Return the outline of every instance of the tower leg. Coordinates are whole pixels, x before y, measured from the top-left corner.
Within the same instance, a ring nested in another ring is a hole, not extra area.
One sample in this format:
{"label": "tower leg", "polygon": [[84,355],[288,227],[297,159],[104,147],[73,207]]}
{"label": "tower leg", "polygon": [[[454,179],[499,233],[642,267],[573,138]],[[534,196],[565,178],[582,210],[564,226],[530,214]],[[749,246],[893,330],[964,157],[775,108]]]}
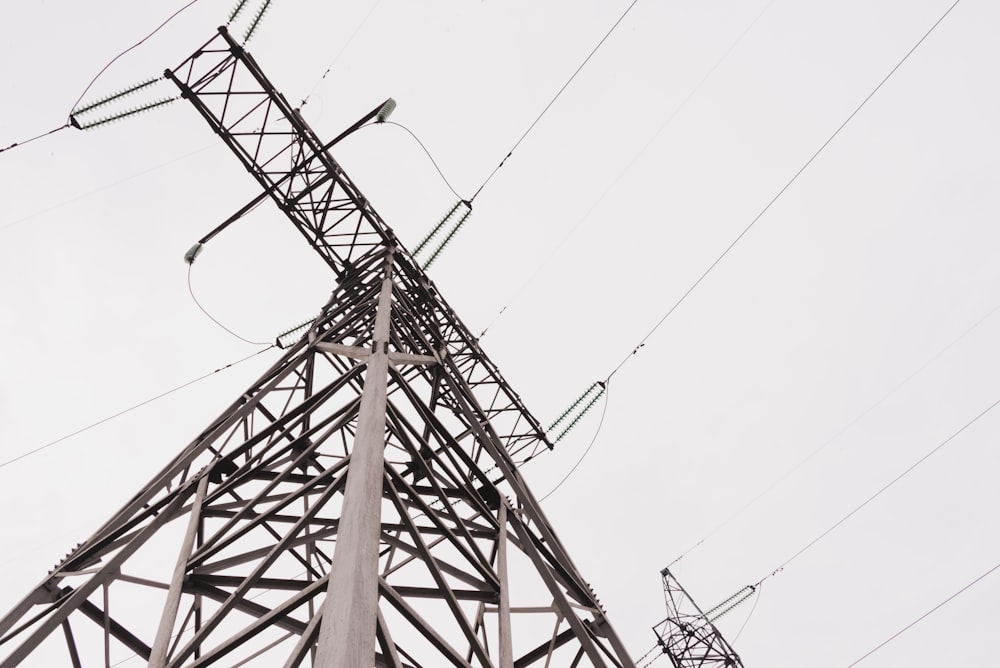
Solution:
{"label": "tower leg", "polygon": [[357,668],[374,664],[378,610],[379,553],[384,465],[388,364],[388,351],[392,290],[390,253],[387,259],[376,316],[372,351],[368,359],[359,411],[356,435],[351,455],[339,530],[330,573],[327,596],[324,603],[315,664],[316,668]]}

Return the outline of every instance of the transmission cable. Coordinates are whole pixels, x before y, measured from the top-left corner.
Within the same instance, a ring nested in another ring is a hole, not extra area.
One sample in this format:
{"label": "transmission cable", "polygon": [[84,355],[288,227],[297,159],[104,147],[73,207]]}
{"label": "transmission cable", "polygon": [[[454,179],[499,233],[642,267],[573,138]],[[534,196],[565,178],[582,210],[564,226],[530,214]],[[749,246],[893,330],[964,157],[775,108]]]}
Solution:
{"label": "transmission cable", "polygon": [[673,110],[640,150],[608,186],[586,212],[520,285],[488,325],[480,332],[479,339],[483,338],[489,330],[535,279],[539,273],[589,218],[617,185],[643,156],[663,132],[687,105],[716,71],[726,60],[772,5],[775,0],[771,0],[750,23],[705,74],[699,82]]}
{"label": "transmission cable", "polygon": [[0,469],[13,463],[44,450],[73,437],[155,401],[167,396],[216,374],[249,360],[271,349],[272,345],[216,369],[212,371],[138,403],[79,429],[1,463]]}
{"label": "transmission cable", "polygon": [[178,162],[182,161],[216,147],[217,143],[213,143],[191,152],[158,164],[144,170],[131,174],[131,175],[62,201],[42,209],[38,210],[9,222],[0,225],[0,232],[26,221],[57,209],[116,187],[127,182],[146,175]]}
{"label": "transmission cable", "polygon": [[636,5],[639,0],[633,0],[621,15],[582,62],[516,142],[507,154],[487,177],[469,200],[471,204],[483,189],[511,156],[519,146],[584,67]]}
{"label": "transmission cable", "polygon": [[556,492],[572,475],[591,451],[599,436],[604,422],[607,411],[609,399],[609,388],[606,387],[604,393],[605,399],[601,415],[595,432],[590,442],[574,465],[555,486],[547,493],[536,500],[540,503]]}
{"label": "transmission cable", "polygon": [[1000,399],[999,398],[978,414],[891,480],[813,539],[803,547],[786,559],[772,571],[753,584],[743,588],[758,588],[766,581],[781,572],[791,563],[855,515],[931,457],[953,441],[957,437],[1000,404]]}
{"label": "transmission cable", "polygon": [[351,35],[328,65],[323,73],[306,95],[301,101],[299,107],[303,108],[307,105],[309,100],[318,88],[331,72],[334,66],[343,55],[366,24],[383,0],[377,0],[362,20],[357,26]]}
{"label": "transmission cable", "polygon": [[603,380],[603,384],[607,384],[622,367],[645,346],[647,342],[653,335],[713,270],[748,233],[753,227],[814,161],[906,61],[913,52],[919,47],[960,1],[956,0],[908,51],[851,113],[805,162],[723,251],[686,290],[628,354],[612,370]]}
{"label": "transmission cable", "polygon": [[173,13],[150,33],[134,44],[119,53],[106,64],[89,82],[71,107],[71,113],[63,125],[29,139],[14,143],[4,148],[0,148],[0,153],[10,150],[16,147],[25,145],[29,143],[73,126],[72,113],[99,78],[119,59],[144,43],[160,31],[175,18],[201,0],[191,0]]}
{"label": "transmission cable", "polygon": [[847,668],[851,668],[857,665],[867,658],[916,625],[945,605],[972,587],[1000,568],[999,562],[988,570],[936,605],[919,617],[905,626],[862,656],[847,666]]}
{"label": "transmission cable", "polygon": [[842,428],[773,481],[764,489],[708,532],[699,540],[668,564],[668,568],[679,562],[692,552],[721,531],[759,501],[800,470],[821,452],[839,439],[945,354],[988,319],[1000,310],[1000,303],[966,329],[956,338],[929,358],[918,368],[897,384]]}
{"label": "transmission cable", "polygon": [[935,22],[837,128],[794,174],[763,208],[669,309],[636,346],[614,369],[608,377],[610,379],[633,356],[712,271],[747,234],[775,203],[838,135],[895,73],[948,15],[961,0],[956,0]]}
{"label": "transmission cable", "polygon": [[234,337],[248,344],[262,346],[271,346],[274,345],[267,342],[260,342],[251,340],[244,337],[234,331],[222,323],[211,314],[200,302],[195,295],[192,284],[192,277],[193,262],[188,263],[187,280],[187,284],[189,293],[195,304],[204,315],[221,328]]}
{"label": "transmission cable", "polygon": [[773,575],[779,572],[825,537],[836,529],[914,470],[932,456],[949,444],[957,437],[1000,404],[1000,398],[991,404],[953,433],[883,486],[877,491],[784,561],[770,574]]}
{"label": "transmission cable", "polygon": [[[406,126],[400,123],[386,120],[377,125],[391,125],[401,128],[413,138],[423,150],[439,175],[445,184],[453,194],[461,200],[464,200],[455,189],[449,181],[441,169],[433,156],[425,145],[415,133]],[[471,208],[471,199],[466,202]]]}
{"label": "transmission cable", "polygon": [[[424,238],[413,252],[414,259],[422,251],[433,238],[447,226],[449,229],[444,238],[422,263],[422,267],[426,272],[457,233],[468,221],[472,211],[473,202],[556,101],[638,2],[638,0],[633,1],[581,63],[515,143],[506,155],[488,176],[470,198],[462,198],[448,183],[449,187],[459,200],[451,209]],[[445,177],[439,168],[438,173]]]}

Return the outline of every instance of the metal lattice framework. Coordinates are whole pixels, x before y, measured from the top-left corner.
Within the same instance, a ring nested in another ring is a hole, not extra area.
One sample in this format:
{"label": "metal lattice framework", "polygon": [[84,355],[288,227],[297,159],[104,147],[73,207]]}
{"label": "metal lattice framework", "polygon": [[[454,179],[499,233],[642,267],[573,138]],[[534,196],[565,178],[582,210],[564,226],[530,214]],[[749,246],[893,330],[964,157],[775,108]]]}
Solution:
{"label": "metal lattice framework", "polygon": [[653,627],[659,647],[670,659],[674,668],[744,668],[740,658],[717,629],[708,615],[701,610],[668,569],[664,568],[661,572],[668,617]]}
{"label": "metal lattice framework", "polygon": [[633,666],[628,654],[516,468],[548,444],[541,428],[418,266],[295,110],[269,83],[255,61],[223,29],[169,76],[338,276],[333,295],[301,339],[89,539],[70,552],[0,623],[0,665],[107,665],[135,654],[152,666],[258,665],[263,666]]}

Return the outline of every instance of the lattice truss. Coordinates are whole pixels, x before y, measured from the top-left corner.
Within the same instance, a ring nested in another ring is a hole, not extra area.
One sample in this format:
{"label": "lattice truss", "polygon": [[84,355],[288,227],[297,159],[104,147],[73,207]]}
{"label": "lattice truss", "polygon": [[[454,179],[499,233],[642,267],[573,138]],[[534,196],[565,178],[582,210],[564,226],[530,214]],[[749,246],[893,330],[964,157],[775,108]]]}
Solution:
{"label": "lattice truss", "polygon": [[668,617],[653,627],[659,647],[668,657],[675,668],[744,668],[740,658],[711,621],[710,616],[703,612],[667,568],[661,572]]}
{"label": "lattice truss", "polygon": [[[573,564],[517,470],[517,465],[548,445],[542,430],[419,268],[306,125],[266,80],[253,60],[223,31],[170,75],[337,274],[337,285],[320,315],[272,367],[87,541],[78,546],[0,622],[0,665],[109,665],[136,655],[152,666],[313,666],[327,590],[351,463],[368,357],[381,345],[389,360],[379,533],[375,666],[633,666],[592,591]],[[378,311],[390,295],[389,341],[373,341]],[[501,662],[498,638],[505,623],[512,638],[513,659]]]}

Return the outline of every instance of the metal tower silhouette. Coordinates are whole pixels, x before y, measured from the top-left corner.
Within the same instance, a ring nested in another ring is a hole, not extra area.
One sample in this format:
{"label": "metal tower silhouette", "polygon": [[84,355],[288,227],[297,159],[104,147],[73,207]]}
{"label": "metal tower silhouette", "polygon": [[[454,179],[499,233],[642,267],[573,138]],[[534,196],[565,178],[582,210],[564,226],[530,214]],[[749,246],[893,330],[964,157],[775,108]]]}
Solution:
{"label": "metal tower silhouette", "polygon": [[150,666],[313,666],[355,668],[374,666],[633,666],[626,651],[517,469],[519,462],[550,446],[540,426],[413,259],[332,157],[325,145],[266,78],[254,59],[223,30],[167,75],[265,189],[260,199],[272,199],[336,274],[336,286],[321,313],[285,354],[93,535],[73,550],[0,623],[0,665],[107,665],[137,655]]}
{"label": "metal tower silhouette", "polygon": [[704,613],[668,569],[664,568],[661,573],[668,616],[653,627],[660,650],[666,654],[675,668],[744,668],[741,659],[712,622],[744,602],[756,590],[756,586],[750,586]]}

